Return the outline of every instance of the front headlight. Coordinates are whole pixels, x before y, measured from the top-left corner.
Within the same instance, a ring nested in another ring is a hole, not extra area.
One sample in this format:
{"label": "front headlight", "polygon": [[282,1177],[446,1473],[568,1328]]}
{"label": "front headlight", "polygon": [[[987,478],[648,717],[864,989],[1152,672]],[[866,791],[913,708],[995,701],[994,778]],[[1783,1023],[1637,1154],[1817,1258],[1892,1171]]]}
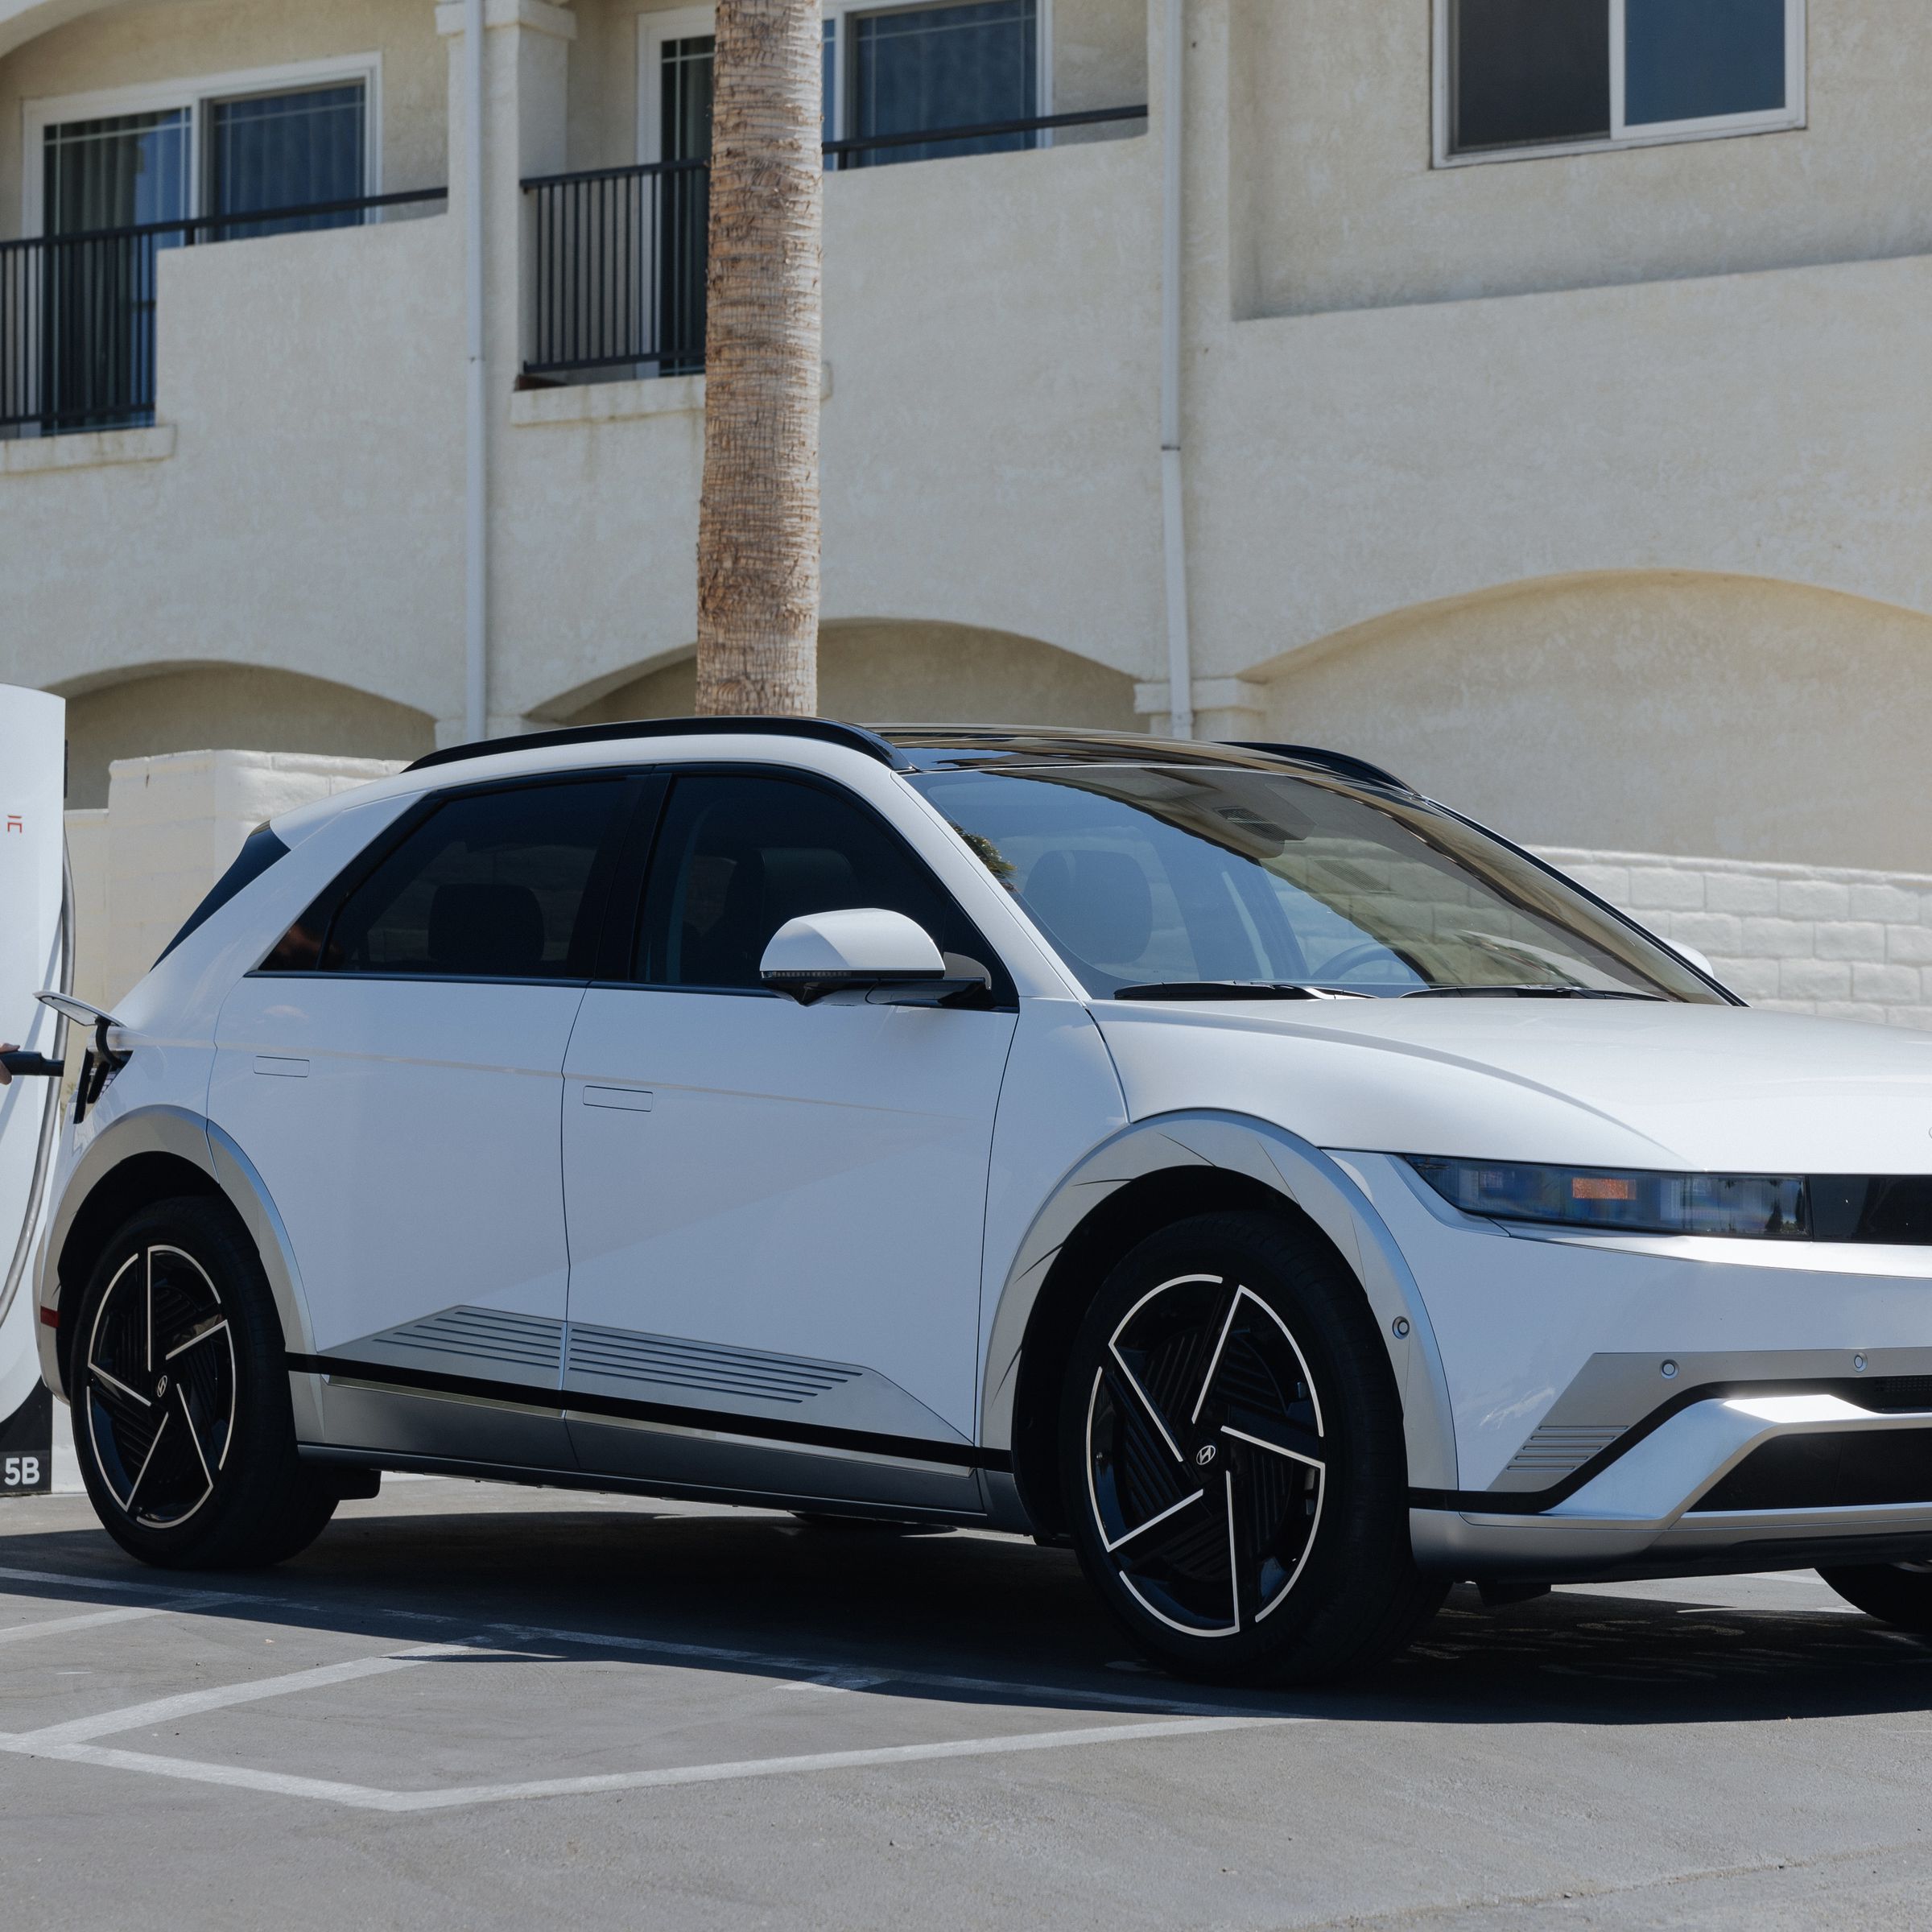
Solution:
{"label": "front headlight", "polygon": [[1407,1155],[1408,1164],[1448,1203],[1472,1216],[1603,1231],[1761,1238],[1810,1238],[1808,1189],[1804,1178],[1625,1171]]}

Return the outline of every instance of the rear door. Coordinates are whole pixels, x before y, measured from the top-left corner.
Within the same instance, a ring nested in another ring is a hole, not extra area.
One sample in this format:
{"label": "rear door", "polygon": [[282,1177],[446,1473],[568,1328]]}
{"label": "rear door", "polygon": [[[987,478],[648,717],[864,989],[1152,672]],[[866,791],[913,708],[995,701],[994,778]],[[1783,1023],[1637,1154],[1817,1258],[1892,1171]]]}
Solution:
{"label": "rear door", "polygon": [[411,815],[300,919],[262,968],[238,983],[221,1011],[209,1113],[254,1165],[286,1226],[310,1315],[331,1439],[415,1452],[515,1461],[568,1461],[557,1404],[568,1272],[558,1145],[563,1060],[592,964],[619,828],[638,782],[598,775],[444,793]]}
{"label": "rear door", "polygon": [[991,993],[976,1009],[898,1007],[840,994],[807,1006],[762,987],[758,966],[770,933],[794,915],[865,905],[904,911],[952,955],[975,959],[1003,984],[1005,970],[925,865],[870,807],[828,783],[776,772],[708,772],[675,778],[658,833],[628,984],[597,985],[587,993],[567,1060],[563,1126],[572,1269],[565,1398],[584,1465],[753,1490],[892,1498],[972,1507],[980,1269],[992,1124],[1016,1018],[1009,993]]}

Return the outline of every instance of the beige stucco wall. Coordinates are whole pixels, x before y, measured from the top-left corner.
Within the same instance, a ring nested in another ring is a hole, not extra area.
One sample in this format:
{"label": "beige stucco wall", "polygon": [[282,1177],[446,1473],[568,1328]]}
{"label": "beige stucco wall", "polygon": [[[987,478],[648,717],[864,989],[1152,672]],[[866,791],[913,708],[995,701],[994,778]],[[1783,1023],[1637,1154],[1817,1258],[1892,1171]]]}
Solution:
{"label": "beige stucco wall", "polygon": [[[1427,101],[1411,84],[1427,0],[1323,10],[1303,0],[1191,0],[1184,442],[1195,701],[1212,727],[1335,741],[1381,757],[1526,838],[1793,863],[1932,870],[1913,806],[1932,598],[1932,386],[1926,382],[1932,255],[1913,255],[1922,130],[1897,104],[1920,56],[1897,52],[1901,0],[1813,0],[1813,126],[1801,134],[1426,175]],[[827,181],[824,514],[828,709],[1108,722],[1126,685],[1166,675],[1158,420],[1160,17],[1136,2],[1154,60],[1156,123],[1149,137],[839,175]],[[0,675],[78,692],[156,666],[270,667],[331,682],[460,733],[463,672],[461,222],[450,216],[173,253],[161,266],[161,428],[133,436],[0,444]],[[579,715],[654,673],[624,709],[679,708],[692,634],[702,382],[620,383],[514,395],[522,201],[514,181],[634,126],[635,1],[492,30],[491,361],[493,712],[500,723]],[[147,24],[200,21],[233,65],[213,0],[99,11],[0,59],[0,85],[58,55],[93,85],[187,46]],[[1296,266],[1294,310],[1356,299],[1397,258],[1421,279],[1378,308],[1239,317],[1259,275],[1257,193]],[[1837,221],[1831,249],[1894,258],[1732,273],[1769,207],[1791,225]],[[1435,299],[1430,264],[1468,260],[1480,279],[1507,261],[1535,294]],[[365,20],[427,34],[419,0],[341,12],[307,14],[320,39]],[[200,696],[253,742],[279,718],[268,693]],[[283,0],[223,1],[243,39],[295,19]],[[1580,237],[1600,286],[1567,287],[1558,253]],[[937,625],[1010,643],[952,654],[926,648]],[[1261,122],[1307,145],[1267,161]],[[427,81],[421,134],[452,118]],[[1061,0],[1058,31],[1080,34],[1083,0]],[[1302,100],[1320,72],[1346,106]]]}
{"label": "beige stucco wall", "polygon": [[1210,17],[1232,4],[1233,175],[1241,186],[1231,209],[1237,314],[1284,314],[1690,276],[1912,254],[1932,249],[1932,204],[1900,188],[1932,168],[1932,128],[1922,105],[1932,85],[1932,45],[1922,0],[1809,0],[1808,125],[1802,131],[1437,170],[1431,167],[1431,0],[1338,6],[1334,0],[1209,0]]}
{"label": "beige stucco wall", "polygon": [[386,192],[447,184],[444,50],[436,35],[431,0],[178,0],[170,4],[145,3],[105,6],[33,39],[0,61],[0,236],[19,234],[23,213],[23,103],[31,101],[180,79],[189,80],[308,61],[375,54],[380,57],[382,185]]}
{"label": "beige stucco wall", "polygon": [[69,696],[67,714],[69,807],[105,807],[108,803],[109,763],[174,752],[196,742],[246,743],[264,752],[409,760],[433,748],[433,722],[427,716],[335,683],[262,667],[204,665],[141,675]]}
{"label": "beige stucco wall", "polygon": [[[1157,374],[1158,306],[1148,271],[1158,253],[1157,155],[1145,138],[833,175],[826,193],[825,352],[832,378],[822,419],[824,618],[829,625],[886,617],[1038,638],[1129,677],[1143,675],[1160,647],[1159,514],[1153,402]],[[702,451],[701,381],[679,380],[518,397],[498,454],[502,483],[493,530],[500,585],[496,710],[547,715],[565,696],[685,653],[696,632],[694,546]],[[976,709],[1006,703],[989,687]]]}
{"label": "beige stucco wall", "polygon": [[152,438],[95,439],[112,459],[47,471],[6,466],[64,449],[69,439],[0,447],[0,573],[10,603],[0,633],[0,667],[15,680],[73,691],[147,667],[213,661],[297,671],[438,717],[456,709],[461,671],[462,361],[456,224],[439,215],[374,227],[283,236],[167,253],[159,260],[158,414],[167,428],[159,460],[120,460],[114,452],[147,455]]}
{"label": "beige stucco wall", "polygon": [[[820,709],[824,715],[860,721],[1031,723],[1136,730],[1131,679],[1037,641],[952,625],[877,622],[829,625],[820,633],[819,658]],[[584,724],[692,713],[695,698],[695,664],[689,657],[621,683],[588,704],[556,711],[559,721]]]}
{"label": "beige stucco wall", "polygon": [[1528,584],[1444,608],[1400,613],[1294,660],[1264,688],[1274,735],[1364,755],[1517,840],[1545,845],[1720,855],[1736,859],[1932,873],[1932,823],[1918,780],[1932,700],[1932,619],[1921,613],[1770,581],[1665,575]]}

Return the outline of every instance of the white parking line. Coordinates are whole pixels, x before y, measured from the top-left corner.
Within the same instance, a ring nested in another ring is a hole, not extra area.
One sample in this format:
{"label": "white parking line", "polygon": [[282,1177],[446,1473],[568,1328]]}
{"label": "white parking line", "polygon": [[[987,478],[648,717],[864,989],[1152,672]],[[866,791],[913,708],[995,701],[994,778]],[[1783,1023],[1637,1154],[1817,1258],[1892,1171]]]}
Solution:
{"label": "white parking line", "polygon": [[76,1743],[34,1744],[28,1738],[0,1740],[0,1750],[385,1812],[420,1812],[499,1802],[613,1793],[960,1758],[996,1756],[1216,1732],[1301,1720],[1239,1718],[1169,1720],[729,1762],[575,1777],[417,1790],[398,1790]]}
{"label": "white parking line", "polygon": [[208,1688],[70,1720],[31,1732],[0,1737],[0,1748],[29,1755],[153,1724],[161,1724],[217,1710],[405,1669],[443,1657],[474,1654],[470,1646],[438,1645],[299,1670],[277,1677]]}
{"label": "white parking line", "polygon": [[165,1615],[165,1609],[159,1606],[132,1606],[61,1617],[47,1618],[27,1624],[0,1629],[0,1645],[43,1635],[112,1624]]}

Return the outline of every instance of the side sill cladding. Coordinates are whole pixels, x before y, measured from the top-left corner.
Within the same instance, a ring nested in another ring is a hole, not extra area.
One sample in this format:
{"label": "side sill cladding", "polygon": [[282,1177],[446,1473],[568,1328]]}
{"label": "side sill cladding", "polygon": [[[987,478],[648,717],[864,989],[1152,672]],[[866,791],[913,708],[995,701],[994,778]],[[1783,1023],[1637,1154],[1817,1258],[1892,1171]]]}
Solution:
{"label": "side sill cladding", "polygon": [[[1118,1189],[1151,1175],[1191,1168],[1216,1170],[1256,1183],[1300,1209],[1323,1231],[1356,1275],[1376,1318],[1402,1400],[1410,1484],[1414,1488],[1454,1487],[1457,1466],[1452,1416],[1445,1374],[1426,1305],[1401,1251],[1364,1191],[1330,1155],[1285,1129],[1249,1117],[1203,1110],[1162,1116],[1132,1124],[1096,1150],[1063,1179],[1035,1217],[1012,1261],[991,1323],[982,1399],[980,1443],[989,1449],[1012,1451],[1021,1360],[1035,1304],[1062,1250],[1088,1216]],[[1398,1319],[1407,1322],[1406,1335],[1395,1332]]]}
{"label": "side sill cladding", "polygon": [[[259,1254],[291,1353],[312,1353],[312,1337],[295,1257],[273,1201],[252,1163],[223,1130],[187,1109],[159,1105],[137,1109],[112,1121],[90,1144],[67,1179],[43,1247],[38,1301],[43,1307],[57,1308],[62,1296],[60,1259],[86,1202],[118,1168],[143,1155],[167,1154],[200,1170],[240,1216]],[[313,1441],[321,1435],[320,1408],[314,1377],[294,1376],[290,1385],[298,1439]],[[55,1331],[36,1320],[43,1378],[65,1400],[54,1349]]]}

